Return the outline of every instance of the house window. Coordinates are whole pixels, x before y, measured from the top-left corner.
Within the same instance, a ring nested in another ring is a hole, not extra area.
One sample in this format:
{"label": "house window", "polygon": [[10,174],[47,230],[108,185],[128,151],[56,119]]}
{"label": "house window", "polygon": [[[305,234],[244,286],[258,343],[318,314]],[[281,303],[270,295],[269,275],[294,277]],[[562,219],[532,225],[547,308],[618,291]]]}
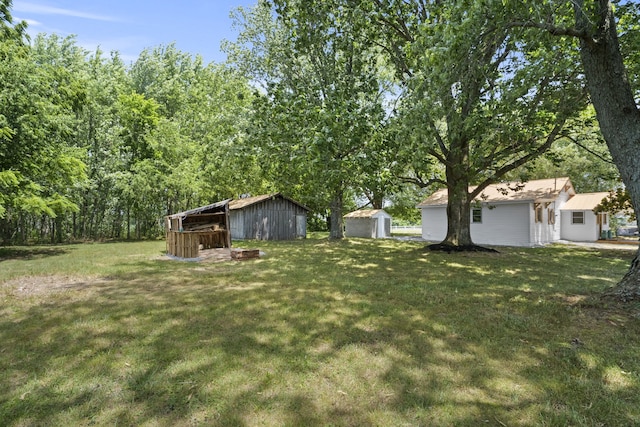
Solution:
{"label": "house window", "polygon": [[547,210],[548,214],[548,224],[555,224],[555,214],[554,209],[550,208]]}
{"label": "house window", "polygon": [[572,224],[584,224],[584,212],[580,211],[573,211],[572,214]]}
{"label": "house window", "polygon": [[473,208],[472,211],[472,223],[481,223],[482,221],[482,209],[480,208]]}
{"label": "house window", "polygon": [[535,222],[537,223],[541,223],[543,219],[543,210],[542,205],[538,204],[536,204],[535,207]]}

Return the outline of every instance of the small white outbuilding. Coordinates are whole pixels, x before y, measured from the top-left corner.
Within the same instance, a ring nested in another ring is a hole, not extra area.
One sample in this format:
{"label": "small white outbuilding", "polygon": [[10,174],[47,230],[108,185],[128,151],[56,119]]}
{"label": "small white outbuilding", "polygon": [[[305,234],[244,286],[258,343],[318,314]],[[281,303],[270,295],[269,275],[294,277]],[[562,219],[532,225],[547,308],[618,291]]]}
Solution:
{"label": "small white outbuilding", "polygon": [[391,224],[392,218],[388,213],[381,209],[370,209],[366,210],[358,210],[350,213],[344,216],[345,230],[345,237],[351,237],[376,238],[386,238],[391,237]]}

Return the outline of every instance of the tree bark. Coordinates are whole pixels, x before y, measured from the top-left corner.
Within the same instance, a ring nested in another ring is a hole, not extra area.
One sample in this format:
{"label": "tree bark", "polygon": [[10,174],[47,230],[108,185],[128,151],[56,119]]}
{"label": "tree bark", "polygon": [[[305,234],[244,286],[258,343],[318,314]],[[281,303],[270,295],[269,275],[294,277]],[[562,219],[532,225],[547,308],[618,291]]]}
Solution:
{"label": "tree bark", "polygon": [[343,216],[343,195],[340,191],[334,197],[330,204],[330,232],[329,239],[341,239],[344,237]]}
{"label": "tree bark", "polygon": [[[577,28],[588,36],[580,38],[580,52],[591,100],[595,108],[601,131],[630,196],[636,213],[636,218],[640,218],[640,118],[640,111],[635,101],[622,58],[612,6],[610,0],[595,0],[597,9],[595,34],[592,29],[594,24],[585,13],[584,0],[574,2]],[[640,301],[640,248],[627,273],[617,285],[606,293],[623,301]]]}
{"label": "tree bark", "polygon": [[471,239],[470,226],[470,210],[468,169],[469,159],[469,143],[456,127],[450,134],[451,148],[447,153],[446,174],[448,196],[447,205],[447,233],[444,240],[440,244],[430,246],[431,249],[450,251],[451,250],[473,250],[476,246]]}
{"label": "tree bark", "polygon": [[448,187],[447,216],[448,220],[447,233],[445,238],[441,245],[459,247],[472,247],[474,244],[471,238],[470,227],[470,205],[468,189],[468,181],[460,179],[450,178],[448,173]]}

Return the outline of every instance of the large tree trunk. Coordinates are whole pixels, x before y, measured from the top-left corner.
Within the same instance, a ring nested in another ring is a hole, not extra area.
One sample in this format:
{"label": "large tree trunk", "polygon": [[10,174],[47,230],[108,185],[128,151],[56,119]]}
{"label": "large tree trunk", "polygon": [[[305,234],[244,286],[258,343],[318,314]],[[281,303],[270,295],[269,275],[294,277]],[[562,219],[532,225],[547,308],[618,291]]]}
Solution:
{"label": "large tree trunk", "polygon": [[339,191],[334,197],[330,204],[330,232],[329,239],[341,239],[344,237],[343,214],[343,194]]}
{"label": "large tree trunk", "polygon": [[427,246],[431,250],[458,251],[465,251],[490,250],[474,244],[471,237],[470,228],[470,222],[471,218],[468,171],[469,155],[469,144],[463,136],[459,135],[460,130],[452,131],[450,138],[452,144],[447,156],[446,174],[448,195],[447,208],[447,233],[444,240],[438,244]]}
{"label": "large tree trunk", "polygon": [[[602,133],[623,181],[630,195],[638,219],[640,210],[640,114],[629,83],[620,50],[615,21],[610,0],[594,0],[599,12],[596,31],[592,36],[593,21],[585,14],[583,1],[575,1],[575,11],[577,28],[590,36],[580,38],[581,56],[591,99],[596,111]],[[640,250],[639,248],[628,272],[617,286],[607,292],[622,300],[627,301],[633,300],[640,301]]]}
{"label": "large tree trunk", "polygon": [[454,180],[450,181],[448,187],[447,218],[448,218],[447,235],[441,245],[457,247],[474,247],[471,237],[470,230],[470,206],[468,188],[467,183]]}

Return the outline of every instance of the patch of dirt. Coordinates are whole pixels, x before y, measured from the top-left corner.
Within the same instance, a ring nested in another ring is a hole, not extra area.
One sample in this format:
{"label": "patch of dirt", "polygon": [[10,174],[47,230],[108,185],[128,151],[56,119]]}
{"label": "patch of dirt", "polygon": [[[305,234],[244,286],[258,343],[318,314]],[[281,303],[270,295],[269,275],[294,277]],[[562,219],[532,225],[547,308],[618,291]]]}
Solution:
{"label": "patch of dirt", "polygon": [[211,249],[200,249],[198,258],[181,258],[177,257],[167,254],[161,255],[155,259],[162,260],[170,261],[193,262],[208,262],[206,263],[219,262],[232,261],[231,254],[231,250],[228,248],[215,248]]}
{"label": "patch of dirt", "polygon": [[631,304],[609,299],[600,295],[590,295],[583,298],[576,296],[573,298],[566,298],[569,306],[578,308],[591,319],[598,322],[605,322],[613,326],[624,326],[630,321],[637,321],[640,317],[640,304]]}
{"label": "patch of dirt", "polygon": [[[231,261],[238,261],[242,259],[234,260],[231,256],[231,249],[227,248],[214,248],[212,249],[200,249],[198,258],[179,258],[171,255],[165,254],[158,257],[155,259],[162,260],[188,262],[196,262],[213,263]],[[264,256],[264,252],[260,252],[260,256]],[[233,248],[237,250],[241,248]]]}
{"label": "patch of dirt", "polygon": [[7,281],[1,284],[1,288],[7,290],[17,296],[24,296],[37,295],[74,290],[81,290],[99,284],[107,283],[108,279],[94,277],[84,276],[47,275],[45,276],[25,276]]}

